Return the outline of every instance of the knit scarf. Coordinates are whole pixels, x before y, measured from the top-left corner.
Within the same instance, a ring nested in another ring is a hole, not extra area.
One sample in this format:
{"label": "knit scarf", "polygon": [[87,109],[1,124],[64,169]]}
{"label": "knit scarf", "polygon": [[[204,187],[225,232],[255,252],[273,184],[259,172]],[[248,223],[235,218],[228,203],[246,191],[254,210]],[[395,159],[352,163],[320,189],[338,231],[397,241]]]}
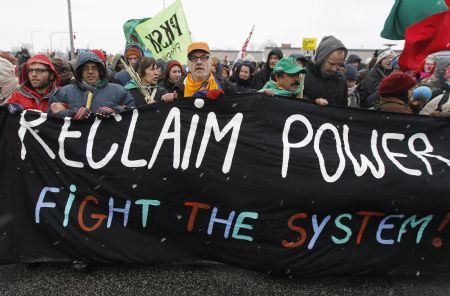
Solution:
{"label": "knit scarf", "polygon": [[210,73],[208,80],[201,82],[197,82],[193,80],[192,75],[191,73],[188,73],[185,82],[184,97],[200,96],[204,96],[205,95],[207,91],[212,90],[221,89],[220,85],[219,84],[214,77],[212,73]]}
{"label": "knit scarf", "polygon": [[276,82],[274,82],[271,78],[259,92],[263,92],[265,89],[269,89],[273,91],[275,95],[292,97],[296,97],[297,95],[301,93],[302,89],[301,85],[293,92],[279,87]]}

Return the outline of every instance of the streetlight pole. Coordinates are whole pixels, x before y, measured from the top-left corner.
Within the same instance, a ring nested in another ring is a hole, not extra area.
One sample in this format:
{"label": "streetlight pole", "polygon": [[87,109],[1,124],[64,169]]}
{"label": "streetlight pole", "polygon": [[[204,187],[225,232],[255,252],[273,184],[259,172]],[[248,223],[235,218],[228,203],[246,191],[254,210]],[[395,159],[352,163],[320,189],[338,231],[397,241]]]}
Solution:
{"label": "streetlight pole", "polygon": [[40,32],[42,31],[38,31],[32,30],[31,32],[30,30],[30,34],[31,40],[32,50],[33,54],[35,54],[34,45],[33,33]]}
{"label": "streetlight pole", "polygon": [[[65,31],[54,31],[56,32],[51,32],[50,35],[50,52],[53,52],[53,41],[52,41],[54,33],[55,34],[68,34],[68,33],[70,34],[69,38],[73,37],[72,36],[69,32]],[[73,45],[72,43],[71,45]],[[73,55],[72,57],[74,57]]]}
{"label": "streetlight pole", "polygon": [[71,8],[71,1],[69,0],[67,0],[68,6],[69,27],[70,39],[70,56],[72,60],[75,56],[75,53],[73,35],[72,21]]}

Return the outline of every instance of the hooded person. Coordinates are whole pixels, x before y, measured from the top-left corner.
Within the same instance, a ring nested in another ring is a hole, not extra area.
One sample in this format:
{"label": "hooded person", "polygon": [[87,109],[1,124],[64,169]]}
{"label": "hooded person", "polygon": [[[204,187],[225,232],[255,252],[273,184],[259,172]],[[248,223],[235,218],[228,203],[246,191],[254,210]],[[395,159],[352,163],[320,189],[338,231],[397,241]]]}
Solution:
{"label": "hooded person", "polygon": [[59,74],[61,78],[59,85],[61,87],[67,85],[71,83],[73,78],[73,73],[70,66],[69,62],[60,58],[53,58],[51,60],[54,65],[56,70]]}
{"label": "hooded person", "polygon": [[48,112],[59,117],[71,117],[77,120],[89,117],[91,113],[95,113],[100,117],[109,117],[113,115],[135,107],[135,103],[133,98],[129,91],[122,86],[108,82],[106,74],[106,69],[102,60],[92,52],[81,53],[75,66],[75,83],[63,87],[50,99],[49,103]]}
{"label": "hooded person", "polygon": [[283,58],[283,54],[281,50],[278,48],[274,48],[269,52],[267,60],[264,67],[254,76],[253,87],[258,90],[262,89],[264,86],[270,79],[273,72],[273,69],[278,61]]}
{"label": "hooded person", "polygon": [[176,60],[171,60],[167,62],[164,72],[164,77],[159,81],[158,86],[159,86],[165,89],[169,92],[173,92],[175,85],[184,75],[183,67],[182,66],[180,62]]}
{"label": "hooded person", "polygon": [[124,66],[121,60],[122,58],[123,60],[123,55],[121,54],[116,54],[112,59],[110,68],[114,75],[124,69]]}
{"label": "hooded person", "polygon": [[283,58],[278,61],[273,70],[274,79],[270,79],[265,85],[259,92],[264,93],[267,95],[271,96],[275,95],[280,96],[285,96],[290,97],[301,98],[303,89],[300,79],[300,74],[306,74],[306,70],[296,63],[294,59],[290,58]]}
{"label": "hooded person", "polygon": [[19,86],[18,81],[15,75],[15,69],[12,63],[5,59],[0,57],[0,104],[6,103],[12,94],[17,88]]}
{"label": "hooded person", "polygon": [[413,112],[409,105],[410,100],[412,97],[413,90],[417,83],[415,79],[411,76],[407,74],[400,72],[396,72],[391,74],[382,80],[380,84],[378,92],[381,99],[374,109],[381,111],[404,113],[412,114]]}
{"label": "hooded person", "polygon": [[[130,45],[126,48],[124,53],[125,61],[128,65],[133,67],[137,64],[139,59],[140,59],[145,56],[144,55],[143,49],[141,49],[138,45],[132,44],[134,45]],[[127,71],[124,69],[119,72],[115,74],[115,79],[117,83],[123,86],[127,85],[131,78]]]}
{"label": "hooded person", "polygon": [[382,80],[394,71],[392,65],[393,60],[396,55],[392,49],[386,49],[377,55],[376,59],[375,66],[368,71],[364,79],[361,83],[358,88],[359,95],[361,100],[361,108],[371,108],[375,106],[379,101],[378,88]]}
{"label": "hooded person", "polygon": [[26,63],[23,66],[23,71],[26,75],[23,82],[17,90],[15,90],[8,101],[8,110],[12,113],[19,113],[23,110],[31,109],[38,110],[42,112],[46,112],[50,98],[57,92],[60,80],[60,75],[59,75],[50,59],[44,55],[37,55],[28,59]]}
{"label": "hooded person", "polygon": [[350,64],[354,66],[357,70],[360,70],[360,67],[359,69],[362,60],[361,59],[358,55],[354,54],[351,54],[347,57],[346,64]]}
{"label": "hooded person", "polygon": [[334,104],[337,105],[347,106],[347,91],[346,78],[339,70],[344,64],[345,59],[347,55],[347,50],[343,43],[333,36],[325,36],[321,41],[312,60],[306,67],[307,74],[305,77],[305,84],[304,92],[305,98],[320,105]]}
{"label": "hooded person", "polygon": [[237,92],[256,92],[256,89],[253,88],[253,79],[252,79],[254,72],[254,66],[252,62],[248,61],[241,61],[235,69],[232,75],[235,87],[236,87]]}

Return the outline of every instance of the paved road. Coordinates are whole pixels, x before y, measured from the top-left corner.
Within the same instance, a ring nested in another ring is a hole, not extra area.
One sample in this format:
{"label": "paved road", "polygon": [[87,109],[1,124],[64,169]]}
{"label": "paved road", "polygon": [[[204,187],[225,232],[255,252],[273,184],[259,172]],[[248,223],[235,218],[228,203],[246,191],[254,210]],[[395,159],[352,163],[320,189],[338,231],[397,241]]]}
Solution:
{"label": "paved road", "polygon": [[450,295],[450,274],[432,274],[424,276],[354,277],[311,279],[282,279],[259,273],[240,269],[225,265],[206,262],[194,264],[178,264],[153,266],[145,265],[96,265],[87,272],[83,273],[73,271],[68,264],[42,264],[32,268],[19,264],[0,266],[0,295],[117,295],[297,295],[398,295],[427,295],[446,296]]}

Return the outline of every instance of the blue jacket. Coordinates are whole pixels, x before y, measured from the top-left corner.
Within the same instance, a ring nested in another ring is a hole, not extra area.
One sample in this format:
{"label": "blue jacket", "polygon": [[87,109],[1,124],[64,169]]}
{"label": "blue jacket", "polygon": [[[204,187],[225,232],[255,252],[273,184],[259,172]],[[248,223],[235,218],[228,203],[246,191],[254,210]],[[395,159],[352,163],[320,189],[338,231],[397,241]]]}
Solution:
{"label": "blue jacket", "polygon": [[[67,105],[67,109],[54,114],[61,117],[71,117],[77,112],[80,107],[86,107],[88,92],[89,91],[93,92],[93,97],[90,110],[95,113],[101,106],[106,106],[111,108],[118,112],[135,107],[134,99],[128,90],[118,84],[108,83],[106,79],[106,71],[101,60],[95,55],[95,54],[89,53],[80,55],[75,68],[76,76],[76,82],[73,84],[65,86],[59,89],[57,93],[49,99],[48,113],[52,113],[50,107],[52,103],[59,102]],[[81,67],[87,62],[95,62],[99,68],[100,76],[101,81],[94,86],[89,85],[82,81],[81,74]]]}

